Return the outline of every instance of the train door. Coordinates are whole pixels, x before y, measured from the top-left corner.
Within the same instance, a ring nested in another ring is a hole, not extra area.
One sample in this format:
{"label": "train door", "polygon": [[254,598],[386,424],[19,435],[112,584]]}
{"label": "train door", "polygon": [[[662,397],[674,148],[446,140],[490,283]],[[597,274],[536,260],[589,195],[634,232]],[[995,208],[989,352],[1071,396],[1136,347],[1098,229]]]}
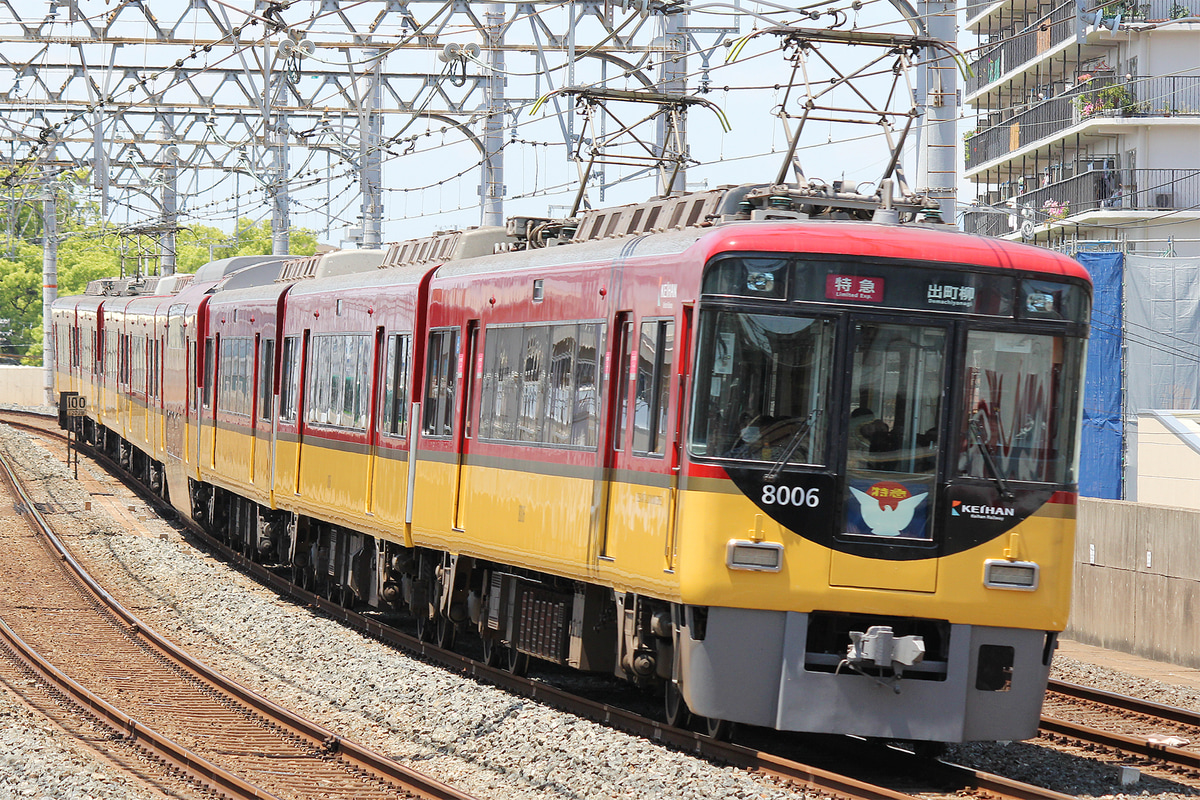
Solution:
{"label": "train door", "polygon": [[669,530],[673,516],[672,462],[667,453],[674,447],[670,439],[672,383],[676,350],[676,324],[674,319],[642,319],[636,328],[631,321],[624,324],[619,349],[619,362],[614,372],[621,384],[618,394],[609,487],[605,537],[601,555],[620,562],[623,569],[640,572],[651,578],[672,565]]}
{"label": "train door", "polygon": [[220,360],[219,353],[221,336],[207,338],[205,344],[204,388],[203,393],[204,406],[201,412],[201,456],[203,460],[204,450],[207,450],[207,463],[210,468],[215,468],[216,450],[217,409],[218,401],[217,382],[220,378],[219,369]]}
{"label": "train door", "polygon": [[370,396],[367,426],[368,456],[368,469],[366,483],[366,497],[365,512],[370,515],[375,513],[375,491],[379,434],[379,420],[378,415],[385,374],[385,333],[383,327],[377,327],[375,334],[371,375],[372,389]]}
{"label": "train door", "polygon": [[185,441],[183,457],[185,464],[190,468],[197,462],[199,450],[199,400],[201,393],[200,385],[197,379],[199,354],[197,341],[189,337],[187,341],[186,386],[187,395],[186,404]]}
{"label": "train door", "polygon": [[618,459],[624,449],[624,434],[629,378],[628,367],[633,327],[630,311],[616,314],[613,329],[614,341],[610,356],[612,362],[605,365],[605,384],[607,388],[604,413],[605,429],[601,444],[601,467],[593,492],[594,506],[597,510],[595,525],[596,554],[601,559],[611,560],[609,529],[609,521],[612,517],[613,483],[618,466]]}
{"label": "train door", "polygon": [[453,527],[457,530],[465,530],[465,506],[464,499],[468,473],[466,463],[473,435],[471,424],[471,412],[478,384],[482,377],[483,363],[482,354],[478,348],[479,320],[470,320],[467,324],[465,346],[461,352],[459,370],[463,383],[461,395],[462,399],[456,445],[457,463],[455,482],[456,486],[454,501]]}
{"label": "train door", "polygon": [[[677,536],[676,526],[679,515],[679,478],[682,467],[683,450],[682,439],[684,427],[685,399],[689,394],[687,385],[690,360],[687,356],[690,346],[693,307],[685,305],[681,318],[681,326],[675,339],[675,350],[673,358],[675,373],[668,370],[669,377],[674,386],[675,405],[672,422],[673,426],[668,447],[669,471],[669,485],[671,496],[667,529],[666,558],[668,570],[675,567]],[[665,400],[669,406],[670,396]]]}
{"label": "train door", "polygon": [[261,401],[261,393],[258,389],[261,380],[260,371],[263,367],[261,345],[261,333],[254,333],[252,350],[249,355],[252,361],[249,377],[250,381],[249,386],[245,391],[250,392],[250,442],[247,481],[253,485],[256,481],[256,465],[260,423],[259,424],[260,410],[258,405]]}
{"label": "train door", "polygon": [[[845,440],[845,486],[842,499],[841,536],[861,547],[863,556],[880,546],[905,547],[937,554],[936,507],[939,467],[939,433],[944,429],[947,406],[943,401],[950,338],[947,326],[918,325],[859,317],[851,318],[847,397],[843,405]],[[831,555],[831,585],[925,592],[936,591],[937,559],[929,556],[883,563],[836,550]]]}
{"label": "train door", "polygon": [[299,378],[295,391],[295,400],[297,407],[295,420],[296,426],[296,444],[294,452],[293,493],[299,496],[301,483],[301,465],[303,453],[304,435],[309,402],[308,389],[311,379],[309,372],[310,330],[305,328],[301,342],[298,365],[298,372]]}

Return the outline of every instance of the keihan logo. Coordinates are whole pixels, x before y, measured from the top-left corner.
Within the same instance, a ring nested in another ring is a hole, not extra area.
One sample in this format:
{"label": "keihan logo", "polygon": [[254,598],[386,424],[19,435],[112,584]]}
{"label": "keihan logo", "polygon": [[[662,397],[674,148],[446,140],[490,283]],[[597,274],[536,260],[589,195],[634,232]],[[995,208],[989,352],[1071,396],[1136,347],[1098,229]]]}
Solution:
{"label": "keihan logo", "polygon": [[952,503],[951,516],[964,516],[972,518],[978,518],[998,520],[1015,516],[1015,509],[980,505],[966,505],[956,499]]}

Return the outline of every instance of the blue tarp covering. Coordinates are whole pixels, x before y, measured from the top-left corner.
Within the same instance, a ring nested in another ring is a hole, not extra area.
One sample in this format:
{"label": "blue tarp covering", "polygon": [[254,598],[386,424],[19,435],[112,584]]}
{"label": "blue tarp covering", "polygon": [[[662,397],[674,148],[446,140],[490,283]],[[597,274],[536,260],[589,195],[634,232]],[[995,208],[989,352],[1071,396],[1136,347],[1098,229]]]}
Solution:
{"label": "blue tarp covering", "polygon": [[1076,258],[1088,271],[1094,283],[1094,295],[1083,407],[1082,448],[1079,481],[1080,495],[1106,499],[1122,499],[1122,461],[1124,430],[1122,415],[1122,301],[1124,262],[1123,254],[1111,252],[1080,252]]}

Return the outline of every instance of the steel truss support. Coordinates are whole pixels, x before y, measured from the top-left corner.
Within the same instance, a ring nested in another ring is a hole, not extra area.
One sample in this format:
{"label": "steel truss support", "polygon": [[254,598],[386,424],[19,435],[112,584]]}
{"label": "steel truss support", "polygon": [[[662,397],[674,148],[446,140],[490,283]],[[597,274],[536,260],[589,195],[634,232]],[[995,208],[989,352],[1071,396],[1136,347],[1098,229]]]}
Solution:
{"label": "steel truss support", "polygon": [[[0,163],[0,180],[25,180],[26,166],[48,164],[49,142],[55,143],[59,166],[90,169],[103,212],[128,214],[130,222],[160,225],[179,212],[206,218],[214,205],[226,214],[257,205],[252,201],[198,202],[196,193],[233,196],[231,173],[255,180],[272,215],[273,248],[286,251],[290,213],[297,204],[317,207],[326,194],[318,175],[358,188],[361,244],[368,247],[381,239],[384,161],[400,154],[436,124],[485,145],[478,167],[484,221],[503,219],[505,122],[571,75],[589,86],[601,80],[600,65],[605,64],[607,86],[653,85],[656,60],[667,51],[682,53],[682,36],[654,38],[671,6],[669,2],[484,4],[470,0],[324,0],[319,4],[258,3],[253,13],[216,0],[194,0],[149,11],[147,3],[108,4],[102,0],[56,0],[49,11],[0,2],[0,112],[14,147]],[[560,109],[562,142],[573,147],[569,109]],[[452,45],[472,55],[439,63],[433,57]],[[667,83],[682,92],[682,61],[677,64]],[[187,186],[191,197],[178,201],[172,183]],[[510,73],[523,76],[506,88]]]}

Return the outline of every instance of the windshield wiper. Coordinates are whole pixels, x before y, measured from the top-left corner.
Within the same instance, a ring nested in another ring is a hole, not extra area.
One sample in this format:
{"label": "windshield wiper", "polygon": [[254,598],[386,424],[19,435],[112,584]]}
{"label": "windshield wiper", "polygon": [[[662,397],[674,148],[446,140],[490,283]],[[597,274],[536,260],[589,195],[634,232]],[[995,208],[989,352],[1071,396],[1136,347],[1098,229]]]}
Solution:
{"label": "windshield wiper", "polygon": [[790,438],[781,456],[764,476],[764,480],[768,482],[774,482],[778,477],[785,463],[787,463],[798,447],[803,437],[812,427],[822,410],[818,408],[811,411]]}
{"label": "windshield wiper", "polygon": [[978,419],[980,412],[975,412],[968,421],[968,429],[975,444],[979,449],[983,457],[985,464],[992,475],[993,479],[1000,490],[1001,497],[1005,499],[1012,499],[1014,495],[1007,485],[1007,481],[995,461],[991,450],[984,440],[980,427]]}

